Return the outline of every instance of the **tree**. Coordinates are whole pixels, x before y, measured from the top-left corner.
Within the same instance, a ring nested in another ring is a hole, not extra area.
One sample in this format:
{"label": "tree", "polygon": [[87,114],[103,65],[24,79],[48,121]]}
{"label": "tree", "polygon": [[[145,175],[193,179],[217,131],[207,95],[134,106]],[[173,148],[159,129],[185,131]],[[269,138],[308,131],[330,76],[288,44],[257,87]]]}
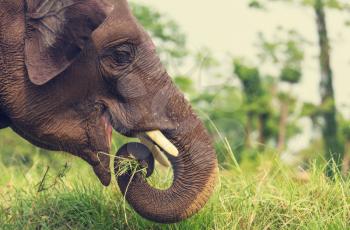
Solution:
{"label": "tree", "polygon": [[303,105],[301,115],[300,113],[300,117],[307,117],[311,119],[312,125],[314,130],[320,128],[321,128],[322,124],[321,125],[320,119],[322,112],[320,107],[319,106],[309,102],[305,102]]}
{"label": "tree", "polygon": [[[333,84],[333,74],[330,63],[330,46],[327,29],[325,9],[326,5],[325,0],[314,0],[313,6],[315,11],[318,31],[319,39],[320,56],[319,59],[321,74],[320,90],[322,105],[328,105],[326,109],[323,112],[324,126],[322,130],[324,140],[325,144],[326,158],[330,160],[330,159],[334,159],[338,166],[340,165],[342,158],[342,153],[339,140],[338,133],[338,126],[336,118],[336,107]],[[327,175],[332,176],[333,172],[332,168],[329,167],[327,170]]]}
{"label": "tree", "polygon": [[[228,85],[207,86],[203,91],[197,93],[190,102],[196,110],[201,114],[206,126],[214,139],[218,159],[220,166],[227,168],[232,166],[233,153],[235,159],[239,162],[241,158],[242,147],[244,140],[244,130],[241,124],[244,123],[245,114],[241,109],[241,91],[236,87]],[[228,143],[224,143],[226,138]],[[230,149],[227,148],[229,144]]]}
{"label": "tree", "polygon": [[262,89],[260,75],[259,71],[256,67],[252,67],[242,64],[241,60],[236,59],[233,64],[234,66],[234,72],[237,76],[241,82],[245,97],[246,109],[247,116],[246,127],[246,142],[245,144],[248,149],[252,147],[251,139],[251,134],[253,130],[253,120],[255,116],[256,116],[258,112],[258,108],[257,103],[262,95]]}
{"label": "tree", "polygon": [[296,100],[292,95],[292,87],[301,81],[302,73],[302,63],[304,59],[304,54],[302,49],[305,41],[295,30],[284,31],[280,26],[277,30],[278,33],[274,35],[274,39],[270,40],[266,38],[263,34],[259,33],[259,44],[260,52],[259,57],[262,62],[269,62],[275,65],[279,70],[279,78],[280,82],[285,83],[289,85],[289,91],[287,92],[280,91],[277,96],[280,105],[279,116],[279,128],[277,144],[277,148],[280,152],[284,150],[287,140],[288,119],[292,110]]}
{"label": "tree", "polygon": [[[340,10],[349,9],[349,3],[345,0],[279,0],[277,1],[291,2],[295,2],[307,7],[311,7],[315,11],[316,20],[315,20],[318,33],[320,54],[319,56],[320,74],[321,78],[320,83],[320,94],[323,111],[322,115],[323,121],[322,133],[324,141],[325,157],[331,162],[333,159],[339,168],[342,160],[342,150],[338,134],[337,112],[334,93],[333,82],[333,72],[331,66],[330,42],[329,40],[327,28],[326,9],[333,9]],[[330,163],[326,170],[326,174],[332,177],[334,173]],[[277,0],[268,0],[264,2],[272,2]],[[260,5],[264,1],[257,1]],[[258,8],[260,7],[254,7],[258,4],[253,4],[253,7]]]}

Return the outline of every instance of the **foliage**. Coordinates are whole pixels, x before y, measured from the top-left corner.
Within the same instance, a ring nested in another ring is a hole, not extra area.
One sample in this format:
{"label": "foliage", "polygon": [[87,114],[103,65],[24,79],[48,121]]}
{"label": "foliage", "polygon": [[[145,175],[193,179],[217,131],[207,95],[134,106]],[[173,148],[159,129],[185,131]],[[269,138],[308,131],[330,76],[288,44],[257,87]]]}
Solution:
{"label": "foliage", "polygon": [[244,129],[242,125],[244,122],[244,112],[241,108],[242,104],[242,94],[238,89],[230,86],[223,86],[219,88],[215,87],[208,88],[203,92],[197,95],[192,99],[192,103],[202,118],[214,139],[218,157],[220,164],[224,166],[228,163],[233,156],[228,155],[223,138],[226,138],[229,143],[230,147],[233,151],[234,157],[239,161],[241,157],[241,150],[244,140]]}
{"label": "foliage", "polygon": [[250,103],[258,99],[261,94],[262,94],[261,81],[259,70],[255,67],[251,67],[244,64],[239,60],[234,60],[234,72],[240,80],[242,82],[243,88],[244,91],[247,98],[247,102]]}
{"label": "foliage", "polygon": [[301,79],[302,74],[300,70],[301,69],[294,68],[290,66],[286,66],[281,70],[281,74],[280,77],[281,81],[287,82],[291,84],[295,84],[299,82]]}
{"label": "foliage", "polygon": [[186,76],[179,75],[174,77],[175,84],[179,87],[181,91],[188,94],[189,95],[193,96],[195,95],[192,95],[196,93],[193,85],[193,81],[187,76]]}
{"label": "foliage", "polygon": [[181,31],[177,23],[173,20],[169,18],[152,7],[140,4],[136,4],[131,2],[131,7],[134,15],[144,27],[151,35],[153,39],[157,44],[158,49],[162,57],[164,62],[168,62],[176,60],[179,61],[187,55],[186,42],[186,38],[185,34]]}
{"label": "foliage", "polygon": [[302,63],[304,59],[304,53],[303,49],[307,42],[297,31],[293,30],[285,30],[281,27],[278,27],[273,39],[267,39],[266,36],[259,32],[259,37],[258,48],[260,49],[259,56],[260,60],[264,63],[266,62],[270,62],[278,66],[280,73],[279,77],[281,81],[287,82],[291,84],[296,84],[301,80],[302,74]]}
{"label": "foliage", "polygon": [[264,9],[264,7],[262,3],[260,1],[256,0],[251,0],[249,3],[249,7],[257,9]]}

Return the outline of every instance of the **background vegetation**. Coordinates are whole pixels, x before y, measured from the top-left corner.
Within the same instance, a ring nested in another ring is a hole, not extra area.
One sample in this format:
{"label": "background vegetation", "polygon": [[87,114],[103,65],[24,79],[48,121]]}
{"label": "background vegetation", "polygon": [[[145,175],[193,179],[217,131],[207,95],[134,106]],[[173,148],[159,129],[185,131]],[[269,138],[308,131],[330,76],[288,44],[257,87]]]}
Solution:
{"label": "background vegetation", "polygon": [[[63,153],[53,153],[36,148],[18,137],[10,130],[2,130],[0,142],[0,167],[2,174],[0,178],[0,227],[4,229],[192,229],[350,229],[350,183],[349,179],[350,157],[350,122],[336,106],[334,95],[331,44],[327,31],[327,10],[331,8],[340,12],[350,10],[348,3],[336,0],[305,0],[281,1],[287,4],[299,4],[313,9],[319,40],[318,48],[320,55],[315,61],[319,62],[321,80],[320,87],[320,104],[304,102],[293,92],[304,76],[304,51],[312,45],[295,30],[281,27],[276,28],[275,35],[271,38],[261,33],[257,35],[257,53],[261,66],[252,65],[251,56],[230,58],[231,71],[223,74],[220,68],[221,63],[207,47],[195,52],[187,48],[186,36],[175,21],[150,6],[133,3],[132,7],[135,15],[151,34],[159,48],[159,54],[173,76],[176,83],[184,92],[204,121],[214,139],[220,165],[220,179],[213,197],[203,211],[194,217],[182,223],[168,226],[151,223],[141,218],[126,204],[115,183],[110,188],[103,188],[85,162]],[[293,138],[304,135],[304,128],[299,121],[307,118],[314,129],[309,146],[296,152],[289,146]],[[277,1],[266,0],[246,1],[251,9],[265,11]],[[157,186],[164,187],[169,180],[167,171],[160,168],[152,180]],[[115,133],[113,145],[113,153],[127,140]],[[191,71],[183,71],[177,67],[185,63],[195,63]],[[274,71],[268,72],[263,69],[264,64],[275,66]],[[213,77],[220,84],[200,84],[210,82]],[[195,80],[191,75],[199,72],[200,78]]]}

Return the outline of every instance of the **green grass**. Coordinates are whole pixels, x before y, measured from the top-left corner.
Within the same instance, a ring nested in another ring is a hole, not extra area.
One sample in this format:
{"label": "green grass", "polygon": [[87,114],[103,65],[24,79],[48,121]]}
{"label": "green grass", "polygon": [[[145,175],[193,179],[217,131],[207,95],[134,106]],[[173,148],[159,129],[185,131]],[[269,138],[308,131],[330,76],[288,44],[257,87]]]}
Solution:
{"label": "green grass", "polygon": [[[41,177],[34,175],[29,171],[25,176],[29,178],[36,177],[30,181],[23,183],[24,178],[12,180],[0,189],[0,226],[4,229],[350,229],[350,182],[339,178],[334,181],[330,181],[323,176],[321,168],[313,167],[308,180],[301,179],[292,171],[277,161],[262,160],[256,171],[244,172],[244,169],[227,171],[221,171],[217,188],[212,198],[203,210],[197,215],[190,219],[178,224],[170,225],[160,225],[147,221],[140,217],[126,204],[115,183],[109,188],[103,188],[90,172],[88,168],[78,166],[84,172],[76,173],[77,169],[70,169],[65,177],[61,177],[60,172],[43,170]],[[38,193],[38,189],[46,172],[45,189]],[[76,164],[81,164],[73,162],[72,168]],[[78,178],[78,174],[85,175]],[[38,174],[36,169],[34,174]]]}
{"label": "green grass", "polygon": [[[88,165],[76,158],[63,154],[57,154],[40,151],[19,140],[11,155],[3,158],[0,164],[0,229],[182,229],[313,229],[350,229],[350,180],[339,177],[332,181],[326,178],[323,173],[325,167],[318,164],[312,164],[306,177],[282,164],[277,157],[270,154],[261,154],[253,161],[245,161],[239,166],[233,162],[231,170],[221,170],[217,187],[212,198],[201,212],[188,220],[177,224],[169,225],[162,225],[150,222],[138,216],[125,202],[117,186],[114,177],[111,187],[105,188],[101,185]],[[152,178],[152,184],[158,187],[169,186],[169,179],[173,175],[169,172],[158,170],[156,175]],[[8,143],[6,138],[0,141],[0,147],[7,151]],[[26,158],[26,152],[30,153],[32,158]]]}

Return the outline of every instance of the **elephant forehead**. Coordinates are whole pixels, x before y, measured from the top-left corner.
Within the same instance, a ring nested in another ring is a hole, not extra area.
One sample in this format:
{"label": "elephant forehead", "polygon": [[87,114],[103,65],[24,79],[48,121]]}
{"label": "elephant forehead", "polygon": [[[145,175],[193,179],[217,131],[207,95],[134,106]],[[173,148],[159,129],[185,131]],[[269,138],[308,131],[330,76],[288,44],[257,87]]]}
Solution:
{"label": "elephant forehead", "polygon": [[124,40],[130,40],[137,41],[141,40],[142,36],[144,33],[142,26],[138,23],[136,18],[132,14],[130,9],[126,2],[122,1],[118,1],[113,10],[103,23],[94,31],[92,35],[92,39],[98,51],[104,48],[111,43]]}

